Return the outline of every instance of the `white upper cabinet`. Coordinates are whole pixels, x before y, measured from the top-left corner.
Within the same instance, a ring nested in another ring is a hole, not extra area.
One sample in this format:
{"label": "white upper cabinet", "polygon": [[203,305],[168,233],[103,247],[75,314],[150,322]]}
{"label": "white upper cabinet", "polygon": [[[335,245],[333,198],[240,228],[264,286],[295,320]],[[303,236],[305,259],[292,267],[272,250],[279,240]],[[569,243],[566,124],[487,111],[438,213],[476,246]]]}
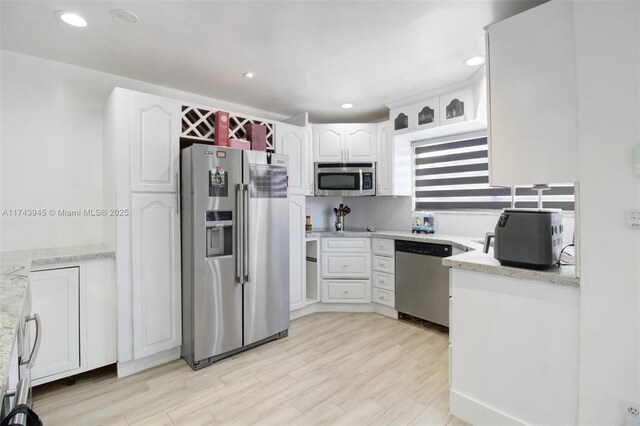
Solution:
{"label": "white upper cabinet", "polygon": [[[443,94],[439,91],[434,91],[432,97],[426,94],[426,99],[417,102],[409,100],[407,104],[390,108],[390,119],[394,136],[406,133],[411,133],[411,137],[422,138],[436,137],[448,134],[445,126],[456,123],[470,122],[456,128],[448,128],[455,133],[467,132],[477,130],[479,126],[486,127],[482,117],[477,117],[475,104],[482,101],[480,94],[474,99],[472,88],[479,84],[484,85],[484,78],[478,80],[478,76],[473,76],[469,80],[458,85],[459,88]],[[430,132],[420,132],[428,129]],[[436,92],[441,94],[435,96]],[[431,129],[437,130],[434,133]],[[481,122],[476,125],[476,121]],[[421,134],[413,134],[417,132]]]}
{"label": "white upper cabinet", "polygon": [[415,129],[425,129],[438,126],[440,125],[440,105],[439,98],[435,97],[421,102],[416,103],[411,106],[411,111],[415,125]]}
{"label": "white upper cabinet", "polygon": [[375,162],[377,157],[376,130],[376,124],[345,124],[345,140],[346,158],[347,162]]}
{"label": "white upper cabinet", "polygon": [[376,196],[406,196],[411,195],[412,181],[412,174],[411,151],[410,140],[393,137],[393,120],[377,123],[378,156],[378,160],[376,168],[377,178]]}
{"label": "white upper cabinet", "polygon": [[415,128],[415,123],[413,111],[415,106],[409,104],[396,108],[390,109],[390,118],[394,135],[404,133],[411,131]]}
{"label": "white upper cabinet", "polygon": [[375,162],[377,158],[377,151],[376,128],[375,124],[366,123],[364,124],[316,124],[313,129],[314,137],[314,162]]}
{"label": "white upper cabinet", "polygon": [[180,224],[178,194],[132,194],[131,206],[132,258],[133,328],[133,351],[134,359],[138,359],[164,351],[181,345]]}
{"label": "white upper cabinet", "polygon": [[316,124],[314,127],[314,162],[342,162],[343,160],[345,135],[342,126],[321,124]]}
{"label": "white upper cabinet", "polygon": [[288,190],[290,195],[312,195],[313,188],[310,167],[312,167],[310,133],[307,128],[278,122],[275,124],[276,130],[276,153],[289,156],[288,171]]}
{"label": "white upper cabinet", "polygon": [[179,183],[179,162],[180,104],[172,100],[142,93],[130,92],[130,134],[131,156],[131,191],[138,192],[177,192]]}
{"label": "white upper cabinet", "polygon": [[470,120],[474,118],[474,110],[470,87],[444,95],[439,98],[440,106],[440,116],[439,125],[445,125]]}
{"label": "white upper cabinet", "polygon": [[392,191],[393,157],[393,150],[391,132],[390,121],[386,121],[377,124],[378,152],[378,159],[376,171],[377,175],[377,182],[376,195],[384,196],[393,195]]}
{"label": "white upper cabinet", "polygon": [[577,93],[573,2],[551,1],[492,25],[487,30],[489,113],[490,181],[494,185],[505,185],[573,182],[577,181]]}

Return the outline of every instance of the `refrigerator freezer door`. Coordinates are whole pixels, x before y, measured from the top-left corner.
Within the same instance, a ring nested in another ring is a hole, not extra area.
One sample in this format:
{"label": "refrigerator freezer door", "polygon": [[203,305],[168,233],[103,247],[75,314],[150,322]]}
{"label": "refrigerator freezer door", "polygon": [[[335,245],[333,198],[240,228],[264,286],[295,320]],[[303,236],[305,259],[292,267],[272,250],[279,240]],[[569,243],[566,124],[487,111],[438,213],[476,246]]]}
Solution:
{"label": "refrigerator freezer door", "polygon": [[[242,285],[238,282],[236,257],[240,254],[237,238],[237,227],[242,224],[240,210],[237,204],[236,190],[242,182],[242,156],[239,150],[194,144],[191,148],[191,181],[193,194],[191,203],[184,203],[185,208],[192,205],[192,211],[188,213],[192,221],[192,232],[183,232],[182,238],[192,240],[184,242],[193,250],[191,255],[193,279],[191,300],[192,312],[188,312],[193,325],[193,341],[194,361],[204,360],[242,347]],[[212,227],[227,223],[230,219],[233,225],[224,228],[225,235],[233,237],[231,255],[207,252],[207,233],[216,232]],[[183,196],[192,197],[187,188],[183,188]]]}
{"label": "refrigerator freezer door", "polygon": [[271,164],[267,164],[267,153],[258,151],[244,151],[243,177],[247,188],[245,192],[245,213],[247,222],[245,262],[247,266],[245,271],[246,279],[244,286],[244,346],[249,345],[289,329],[289,246],[287,186],[287,156],[273,154]]}

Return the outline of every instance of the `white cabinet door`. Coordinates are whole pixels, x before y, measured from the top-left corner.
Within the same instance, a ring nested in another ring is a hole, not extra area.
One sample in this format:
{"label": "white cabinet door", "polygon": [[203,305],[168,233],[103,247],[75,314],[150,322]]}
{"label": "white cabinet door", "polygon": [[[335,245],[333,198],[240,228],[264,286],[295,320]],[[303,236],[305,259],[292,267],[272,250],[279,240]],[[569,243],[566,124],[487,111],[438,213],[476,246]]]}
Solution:
{"label": "white cabinet door", "polygon": [[371,276],[371,254],[367,253],[333,254],[324,253],[322,257],[322,276],[328,278],[363,278]]}
{"label": "white cabinet door", "polygon": [[139,359],[181,345],[180,224],[178,194],[131,194],[132,260],[133,349],[134,359]]}
{"label": "white cabinet door", "polygon": [[339,237],[337,238],[322,238],[322,251],[325,252],[341,253],[364,252],[370,252],[371,238],[351,238]]}
{"label": "white cabinet door", "polygon": [[553,1],[489,26],[487,39],[488,67],[488,83],[490,106],[489,146],[490,184],[499,186],[504,185],[574,182],[578,180],[578,162],[576,56],[573,23],[573,2]]}
{"label": "white cabinet door", "polygon": [[399,134],[406,133],[414,129],[415,125],[412,105],[407,105],[402,107],[392,109],[390,112],[390,117],[391,127],[394,134]]}
{"label": "white cabinet door", "polygon": [[376,195],[385,196],[392,195],[393,183],[392,185],[393,167],[393,139],[391,135],[390,121],[386,121],[377,124],[378,161],[376,166],[377,182]]}
{"label": "white cabinet door", "polygon": [[83,287],[86,292],[86,343],[85,347],[86,359],[82,366],[88,369],[93,369],[116,362],[116,322],[115,281],[114,277],[115,269],[113,259],[99,259],[86,262],[84,275],[86,282]]}
{"label": "white cabinet door", "polygon": [[383,289],[377,288],[373,288],[373,302],[395,308],[395,293],[392,291],[388,291]]}
{"label": "white cabinet door", "polygon": [[306,186],[303,186],[304,195],[312,196],[314,195],[315,185],[314,187],[315,178],[313,150],[313,126],[314,125],[310,124],[305,127],[305,148],[306,146],[305,155],[305,162],[306,166],[305,171],[306,175],[305,179]]}
{"label": "white cabinet door", "polygon": [[445,125],[473,119],[473,104],[471,94],[471,88],[465,88],[442,96],[439,98],[440,110],[440,120],[439,125]]}
{"label": "white cabinet door", "polygon": [[290,309],[293,310],[303,307],[306,301],[306,257],[305,220],[305,196],[289,196],[289,239],[290,273],[289,277],[290,281]]}
{"label": "white cabinet door", "polygon": [[179,183],[179,161],[180,103],[171,100],[147,94],[132,92],[130,96],[131,191],[156,192],[177,192]]}
{"label": "white cabinet door", "polygon": [[412,109],[413,119],[416,129],[425,129],[435,127],[440,125],[440,107],[439,98],[433,98],[413,104]]}
{"label": "white cabinet door", "polygon": [[307,167],[308,167],[306,151],[310,148],[306,140],[306,128],[278,122],[276,125],[276,153],[288,155],[288,193],[292,195],[306,195],[308,191],[309,180]]}
{"label": "white cabinet door", "polygon": [[395,259],[393,258],[383,256],[373,255],[373,269],[376,271],[383,272],[391,274],[395,274]]}
{"label": "white cabinet door", "polygon": [[377,158],[376,124],[346,124],[344,127],[345,136],[346,162],[375,162]]}
{"label": "white cabinet door", "polygon": [[[33,381],[48,376],[80,368],[79,299],[79,267],[30,272],[30,283],[32,294],[32,312],[38,312],[42,325],[42,337],[40,349],[34,365],[31,371]],[[35,338],[34,332],[31,339]]]}
{"label": "white cabinet door", "polygon": [[322,282],[322,303],[371,303],[371,283],[369,279],[355,280],[323,279]]}
{"label": "white cabinet door", "polygon": [[334,124],[322,125],[318,124],[314,126],[314,162],[344,162],[344,154],[345,134],[344,136],[343,126],[338,126]]}
{"label": "white cabinet door", "polygon": [[372,238],[372,249],[373,253],[378,255],[390,257],[395,257],[395,240],[382,238]]}

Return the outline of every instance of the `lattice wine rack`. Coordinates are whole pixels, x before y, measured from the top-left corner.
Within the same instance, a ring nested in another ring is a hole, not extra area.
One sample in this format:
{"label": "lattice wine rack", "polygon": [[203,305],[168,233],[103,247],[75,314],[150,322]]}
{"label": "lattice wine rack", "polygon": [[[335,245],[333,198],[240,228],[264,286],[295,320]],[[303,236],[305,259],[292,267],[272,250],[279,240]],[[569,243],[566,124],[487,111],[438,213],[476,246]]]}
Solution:
{"label": "lattice wine rack", "polygon": [[[182,105],[182,138],[193,139],[213,143],[215,138],[214,129],[214,118],[215,110],[212,110],[199,107],[186,106]],[[229,111],[229,138],[245,139],[245,133],[244,126],[248,123],[265,125],[267,132],[267,138],[266,143],[268,152],[275,152],[274,135],[274,122],[260,119],[244,117]]]}

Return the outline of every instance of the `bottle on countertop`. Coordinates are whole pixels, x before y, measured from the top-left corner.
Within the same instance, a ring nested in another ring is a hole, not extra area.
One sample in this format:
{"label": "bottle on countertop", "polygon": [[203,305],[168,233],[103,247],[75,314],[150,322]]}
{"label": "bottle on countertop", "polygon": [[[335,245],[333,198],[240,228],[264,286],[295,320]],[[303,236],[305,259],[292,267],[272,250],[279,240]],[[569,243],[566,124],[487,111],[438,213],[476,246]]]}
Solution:
{"label": "bottle on countertop", "polygon": [[306,232],[312,232],[312,227],[310,210],[308,207],[306,210],[306,219],[305,228]]}

